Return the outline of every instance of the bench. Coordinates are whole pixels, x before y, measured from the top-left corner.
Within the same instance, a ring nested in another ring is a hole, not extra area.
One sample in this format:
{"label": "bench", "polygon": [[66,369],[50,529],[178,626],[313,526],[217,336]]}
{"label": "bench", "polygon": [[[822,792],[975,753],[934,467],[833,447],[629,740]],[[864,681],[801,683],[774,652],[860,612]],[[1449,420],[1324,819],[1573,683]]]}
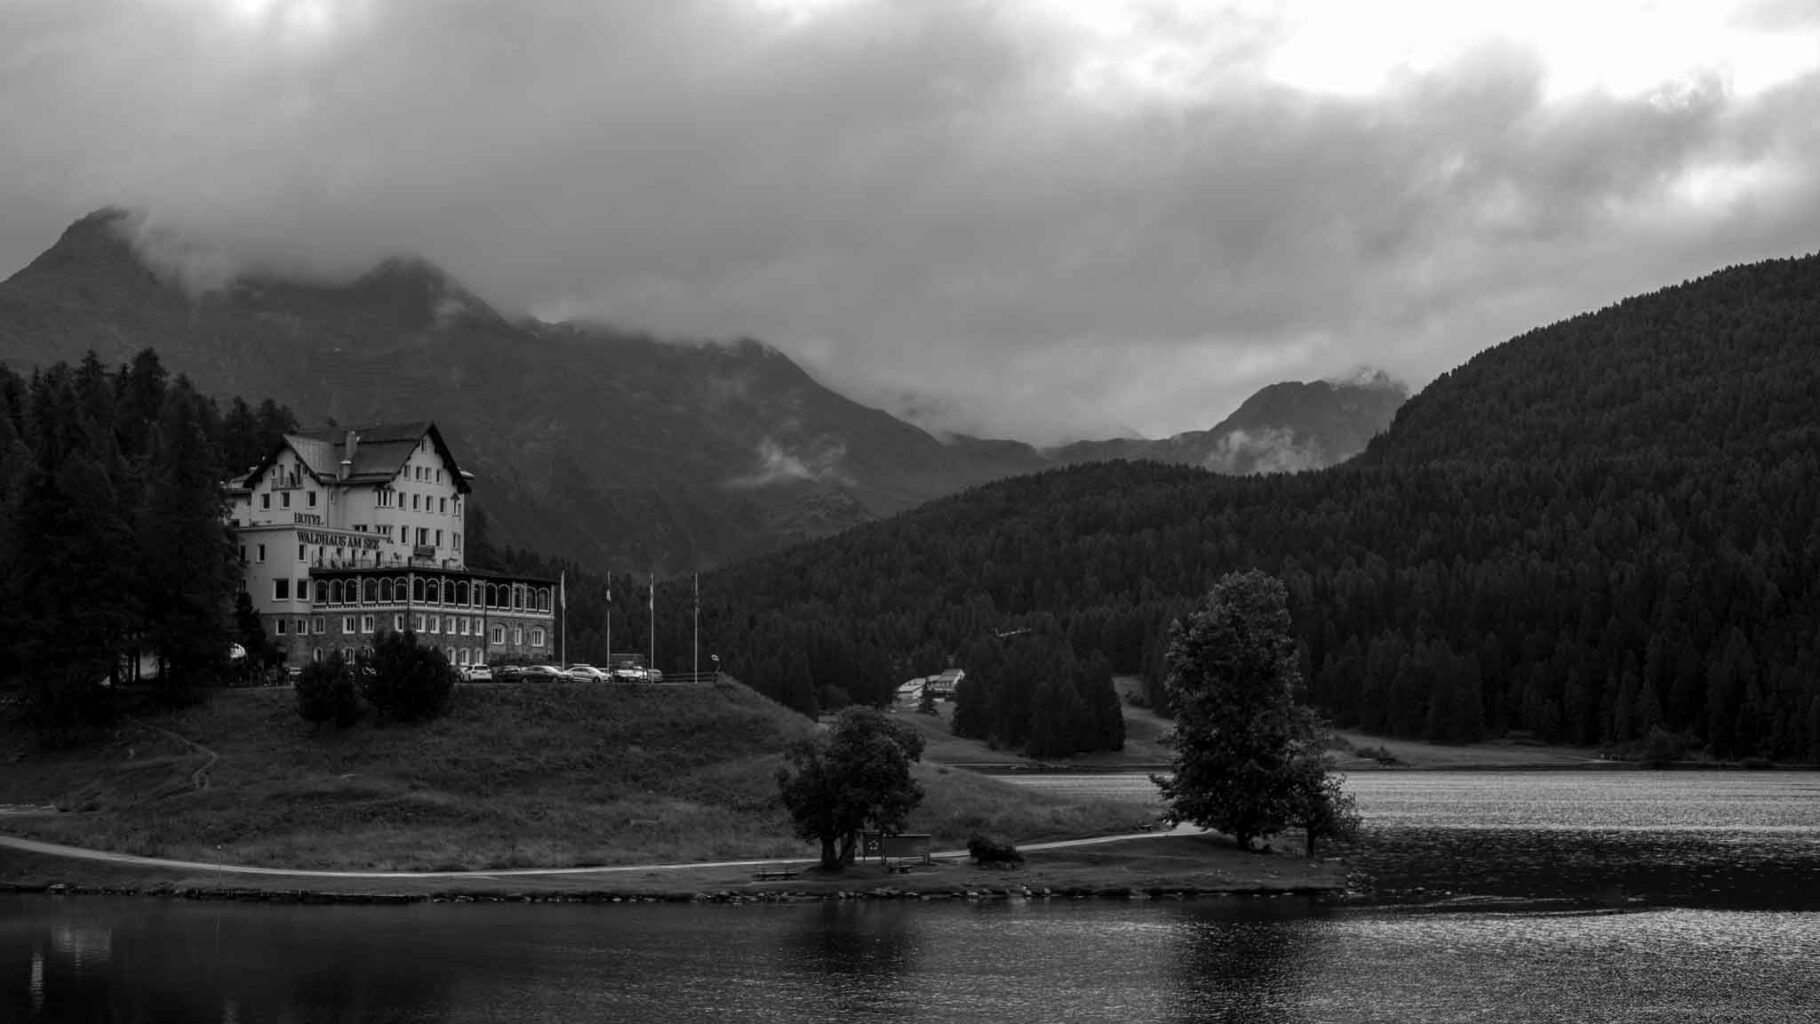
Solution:
{"label": "bench", "polygon": [[777,868],[773,869],[762,869],[753,873],[753,879],[759,881],[796,879],[800,876],[800,870],[792,868]]}

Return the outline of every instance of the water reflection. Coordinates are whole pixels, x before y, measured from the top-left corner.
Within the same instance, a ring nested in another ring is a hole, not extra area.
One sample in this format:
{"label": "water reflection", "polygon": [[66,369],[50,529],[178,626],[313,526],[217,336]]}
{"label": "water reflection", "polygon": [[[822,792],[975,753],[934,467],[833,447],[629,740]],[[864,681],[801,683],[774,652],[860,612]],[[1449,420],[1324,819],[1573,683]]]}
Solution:
{"label": "water reflection", "polygon": [[778,971],[805,979],[812,987],[811,1003],[835,1011],[840,1019],[879,1015],[905,1005],[905,979],[916,971],[918,947],[916,918],[874,901],[846,901],[817,904],[794,916],[773,967]]}
{"label": "water reflection", "polygon": [[862,901],[779,906],[422,905],[403,907],[292,907],[84,897],[0,897],[0,1024],[62,1024],[213,1021],[258,1024],[633,1021],[663,1024],[703,1021],[1101,1022],[1326,1022],[1811,1021],[1820,963],[1820,810],[1810,778],[1402,776],[1383,776],[1360,788],[1373,831],[1356,855],[1380,900],[1228,899],[1136,904],[1027,900],[911,904]]}
{"label": "water reflection", "polygon": [[1300,1008],[1319,940],[1311,919],[1321,914],[1315,901],[1301,898],[1221,901],[1216,911],[1188,913],[1178,930],[1178,947],[1167,961],[1176,967],[1171,989],[1170,1019],[1185,1022],[1217,1022],[1235,1024],[1283,1024],[1304,1019]]}

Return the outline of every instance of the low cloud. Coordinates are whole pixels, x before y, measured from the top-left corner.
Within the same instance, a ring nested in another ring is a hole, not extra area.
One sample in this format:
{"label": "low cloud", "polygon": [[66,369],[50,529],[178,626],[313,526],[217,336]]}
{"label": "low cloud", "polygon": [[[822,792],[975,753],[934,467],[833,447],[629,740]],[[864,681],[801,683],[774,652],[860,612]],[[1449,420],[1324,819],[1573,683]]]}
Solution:
{"label": "low cloud", "polygon": [[853,482],[841,471],[840,464],[846,453],[845,446],[827,440],[808,451],[792,451],[768,436],[760,441],[755,450],[757,466],[751,473],[729,480],[728,486],[738,489],[750,489],[797,481],[845,484]]}
{"label": "low cloud", "polygon": [[849,391],[911,394],[946,427],[1039,440],[1205,429],[1260,385],[1371,364],[1419,383],[1521,330],[1738,261],[1804,252],[1820,234],[1820,27],[1809,5],[1665,4],[1584,20],[1577,5],[1526,3],[1441,17],[1392,1],[1359,18],[1345,4],[1056,4],[954,0],[710,0],[483,3],[466,0],[16,0],[0,13],[0,273],[22,266],[74,217],[108,203],[141,209],[140,245],[195,288],[249,265],[320,277],[350,276],[391,255],[422,254],[504,311],[593,317],[679,337],[762,337]]}
{"label": "low cloud", "polygon": [[1268,428],[1253,431],[1234,430],[1221,438],[1216,447],[1203,461],[1203,468],[1226,474],[1243,475],[1282,472],[1297,472],[1321,468],[1327,463],[1318,445],[1300,441],[1292,428]]}

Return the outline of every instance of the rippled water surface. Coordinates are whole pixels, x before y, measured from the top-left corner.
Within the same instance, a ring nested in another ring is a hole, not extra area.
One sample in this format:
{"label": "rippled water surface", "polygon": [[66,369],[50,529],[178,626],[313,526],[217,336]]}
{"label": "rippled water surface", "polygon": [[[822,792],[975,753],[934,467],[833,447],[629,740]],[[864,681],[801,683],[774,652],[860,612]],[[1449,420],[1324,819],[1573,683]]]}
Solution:
{"label": "rippled water surface", "polygon": [[[277,907],[82,897],[0,897],[0,1022],[329,1021],[1058,1021],[1409,1022],[1432,1021],[1817,1021],[1820,1005],[1820,778],[1779,774],[1508,773],[1500,774],[1360,773],[1351,781],[1374,827],[1354,858],[1371,895],[1346,899],[1230,899],[1175,902],[820,903],[790,906],[428,905],[397,907]],[[1141,778],[1039,780],[1039,784],[1117,788]]]}

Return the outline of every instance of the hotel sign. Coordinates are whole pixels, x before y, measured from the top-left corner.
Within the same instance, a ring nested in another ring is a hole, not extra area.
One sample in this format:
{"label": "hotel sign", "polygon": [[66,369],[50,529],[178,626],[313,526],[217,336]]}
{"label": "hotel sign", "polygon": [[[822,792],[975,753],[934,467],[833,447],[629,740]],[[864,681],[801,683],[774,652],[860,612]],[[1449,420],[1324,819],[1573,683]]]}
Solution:
{"label": "hotel sign", "polygon": [[376,535],[356,533],[344,534],[310,530],[297,530],[297,537],[301,543],[353,548],[357,550],[379,550],[382,538]]}

